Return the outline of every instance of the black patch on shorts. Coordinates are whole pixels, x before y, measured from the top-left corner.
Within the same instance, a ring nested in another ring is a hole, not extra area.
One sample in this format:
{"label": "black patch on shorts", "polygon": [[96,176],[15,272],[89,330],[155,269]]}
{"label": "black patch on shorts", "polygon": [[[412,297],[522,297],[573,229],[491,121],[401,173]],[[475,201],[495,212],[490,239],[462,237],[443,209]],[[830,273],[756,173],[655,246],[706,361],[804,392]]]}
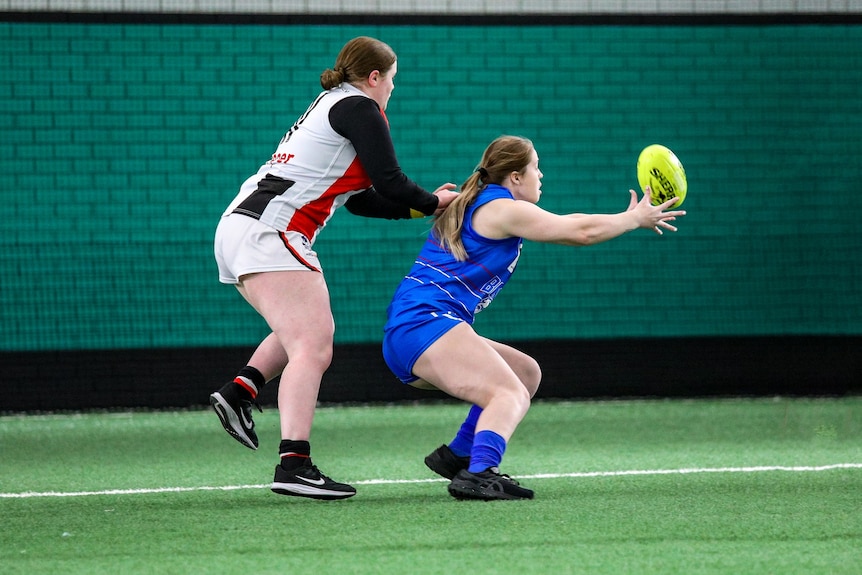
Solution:
{"label": "black patch on shorts", "polygon": [[232,213],[239,213],[259,220],[263,212],[272,199],[282,194],[295,184],[295,182],[274,176],[270,174],[266,174],[264,178],[259,181],[257,189],[234,209]]}

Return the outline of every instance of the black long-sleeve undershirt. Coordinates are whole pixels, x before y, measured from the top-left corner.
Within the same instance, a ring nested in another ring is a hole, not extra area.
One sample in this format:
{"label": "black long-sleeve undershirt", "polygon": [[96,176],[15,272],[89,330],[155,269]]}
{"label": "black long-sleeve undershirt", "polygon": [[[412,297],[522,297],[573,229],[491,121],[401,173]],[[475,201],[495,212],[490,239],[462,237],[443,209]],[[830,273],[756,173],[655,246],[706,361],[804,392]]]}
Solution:
{"label": "black long-sleeve undershirt", "polygon": [[424,189],[404,174],[398,163],[387,123],[375,101],[363,96],[351,96],[335,104],[329,112],[330,124],[337,133],[350,140],[362,165],[372,182],[373,188],[351,197],[346,206],[352,213],[363,216],[396,219],[408,218],[411,208],[428,215],[433,214],[438,204],[438,198]]}
{"label": "black long-sleeve undershirt", "polygon": [[409,207],[392,201],[381,195],[373,187],[351,196],[345,204],[345,208],[351,213],[358,216],[389,219],[408,219],[412,217]]}

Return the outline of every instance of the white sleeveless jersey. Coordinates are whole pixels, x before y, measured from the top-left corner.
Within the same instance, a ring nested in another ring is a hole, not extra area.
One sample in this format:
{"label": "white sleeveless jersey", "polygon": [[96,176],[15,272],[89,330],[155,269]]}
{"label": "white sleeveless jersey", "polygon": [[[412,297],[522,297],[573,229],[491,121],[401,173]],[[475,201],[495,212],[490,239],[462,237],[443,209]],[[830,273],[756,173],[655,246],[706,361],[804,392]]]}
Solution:
{"label": "white sleeveless jersey", "polygon": [[295,231],[301,233],[312,243],[338,207],[342,206],[349,197],[372,186],[372,182],[360,162],[351,141],[337,133],[330,124],[329,113],[333,106],[347,97],[356,96],[369,97],[347,82],[337,87],[321,93],[284,136],[270,160],[261,166],[258,172],[244,182],[238,194],[225,211],[225,215],[235,212],[257,218],[263,223],[280,231]]}

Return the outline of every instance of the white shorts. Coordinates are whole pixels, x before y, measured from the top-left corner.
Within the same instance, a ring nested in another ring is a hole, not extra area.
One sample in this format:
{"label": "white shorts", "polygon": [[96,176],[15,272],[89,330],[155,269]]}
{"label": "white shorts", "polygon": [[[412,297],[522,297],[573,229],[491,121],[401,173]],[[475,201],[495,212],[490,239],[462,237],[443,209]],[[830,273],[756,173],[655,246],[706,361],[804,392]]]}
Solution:
{"label": "white shorts", "polygon": [[297,232],[281,232],[262,223],[251,217],[240,214],[230,214],[221,218],[215,233],[214,251],[219,273],[219,281],[226,284],[238,284],[243,276],[260,272],[298,270],[322,272],[316,252],[312,251],[310,241],[303,235]]}

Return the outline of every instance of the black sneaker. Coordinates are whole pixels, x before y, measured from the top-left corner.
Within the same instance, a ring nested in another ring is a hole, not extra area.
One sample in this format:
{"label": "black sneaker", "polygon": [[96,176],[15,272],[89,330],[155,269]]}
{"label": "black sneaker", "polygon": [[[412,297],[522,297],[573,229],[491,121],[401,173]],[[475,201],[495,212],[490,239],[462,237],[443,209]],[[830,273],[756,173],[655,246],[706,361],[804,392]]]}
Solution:
{"label": "black sneaker", "polygon": [[254,429],[254,423],[252,419],[252,405],[257,406],[258,410],[262,411],[259,405],[250,400],[240,397],[237,383],[229,382],[218,391],[210,395],[210,403],[218,416],[224,429],[240,443],[254,450],[258,448],[258,439]]}
{"label": "black sneaker", "polygon": [[534,495],[533,491],[519,486],[517,481],[504,474],[500,474],[496,466],[479,473],[472,473],[465,469],[458,472],[448,487],[449,494],[458,499],[501,500],[533,499]]}
{"label": "black sneaker", "polygon": [[284,469],[280,464],[276,466],[274,481],[271,487],[272,491],[279,494],[326,500],[344,499],[356,494],[355,488],[346,484],[338,483],[321,473],[317,467],[313,465],[309,459],[300,467],[289,471]]}
{"label": "black sneaker", "polygon": [[470,458],[456,456],[451,450],[448,445],[442,445],[426,457],[424,461],[427,467],[442,477],[452,480],[462,469],[468,469]]}

